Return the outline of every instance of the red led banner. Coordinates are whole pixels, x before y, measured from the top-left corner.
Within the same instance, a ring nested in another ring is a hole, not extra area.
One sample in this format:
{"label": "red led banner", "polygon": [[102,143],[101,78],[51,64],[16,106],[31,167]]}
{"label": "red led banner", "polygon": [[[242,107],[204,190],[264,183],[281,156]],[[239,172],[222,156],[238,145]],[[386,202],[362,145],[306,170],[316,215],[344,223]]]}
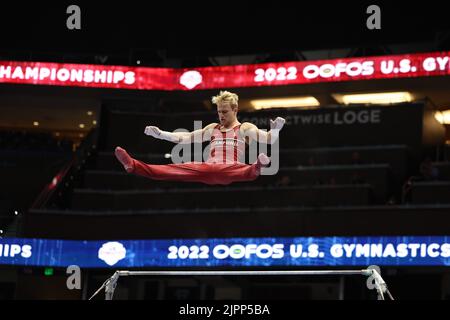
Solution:
{"label": "red led banner", "polygon": [[29,62],[0,61],[0,83],[8,83],[89,87],[144,90],[196,90],[222,88],[266,86],[361,80],[442,76],[450,74],[449,52],[436,53],[413,54],[311,61],[275,63],[183,69],[112,66]]}

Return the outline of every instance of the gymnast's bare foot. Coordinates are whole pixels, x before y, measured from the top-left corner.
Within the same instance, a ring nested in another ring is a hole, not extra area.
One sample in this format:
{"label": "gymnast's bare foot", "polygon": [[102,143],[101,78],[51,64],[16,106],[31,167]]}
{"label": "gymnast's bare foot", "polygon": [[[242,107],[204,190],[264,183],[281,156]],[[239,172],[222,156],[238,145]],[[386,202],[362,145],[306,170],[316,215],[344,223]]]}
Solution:
{"label": "gymnast's bare foot", "polygon": [[124,149],[120,147],[116,147],[115,151],[115,155],[118,160],[119,160],[124,167],[127,172],[128,173],[132,172],[134,168],[134,164],[133,160],[129,155]]}

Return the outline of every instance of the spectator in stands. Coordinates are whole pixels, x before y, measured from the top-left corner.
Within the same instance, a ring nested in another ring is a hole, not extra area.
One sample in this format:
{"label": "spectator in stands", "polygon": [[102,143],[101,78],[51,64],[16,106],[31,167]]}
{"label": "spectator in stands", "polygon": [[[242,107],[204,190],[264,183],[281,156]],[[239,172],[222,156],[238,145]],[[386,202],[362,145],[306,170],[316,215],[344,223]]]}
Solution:
{"label": "spectator in stands", "polygon": [[438,178],[438,169],[434,166],[431,158],[427,157],[420,165],[420,176],[424,181],[437,180]]}
{"label": "spectator in stands", "polygon": [[411,179],[414,177],[411,177],[403,184],[402,189],[402,203],[405,204],[410,202],[411,198],[410,199],[411,194],[412,184],[413,180]]}
{"label": "spectator in stands", "polygon": [[402,187],[402,203],[408,203],[410,200],[411,191],[413,183],[419,181],[431,181],[438,180],[439,176],[438,170],[433,164],[432,160],[428,155],[421,163],[419,167],[419,175],[409,177]]}

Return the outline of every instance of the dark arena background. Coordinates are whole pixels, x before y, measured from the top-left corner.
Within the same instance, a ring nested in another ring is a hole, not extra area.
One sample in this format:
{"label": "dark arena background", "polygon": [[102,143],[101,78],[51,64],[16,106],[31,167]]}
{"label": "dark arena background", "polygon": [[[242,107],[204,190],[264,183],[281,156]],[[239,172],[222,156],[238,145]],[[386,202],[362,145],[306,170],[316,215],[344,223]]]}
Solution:
{"label": "dark arena background", "polygon": [[[448,12],[437,3],[420,6],[410,2],[354,4],[300,3],[295,5],[226,2],[213,7],[206,3],[125,4],[43,3],[18,4],[11,2],[1,9],[0,50],[0,300],[88,300],[99,290],[92,300],[174,300],[178,301],[341,300],[449,300],[450,294],[450,32]],[[220,119],[211,98],[226,90],[239,95],[237,121],[250,122],[262,130],[271,130],[270,121],[280,116],[286,121],[275,144],[249,144],[245,161],[252,165],[252,151],[266,152],[271,159],[271,171],[251,181],[219,185],[150,179],[126,172],[114,153],[119,145],[134,158],[149,164],[173,164],[175,154],[181,151],[188,163],[210,146],[208,141],[181,146],[143,134],[146,126],[156,126],[165,131],[196,130]]]}

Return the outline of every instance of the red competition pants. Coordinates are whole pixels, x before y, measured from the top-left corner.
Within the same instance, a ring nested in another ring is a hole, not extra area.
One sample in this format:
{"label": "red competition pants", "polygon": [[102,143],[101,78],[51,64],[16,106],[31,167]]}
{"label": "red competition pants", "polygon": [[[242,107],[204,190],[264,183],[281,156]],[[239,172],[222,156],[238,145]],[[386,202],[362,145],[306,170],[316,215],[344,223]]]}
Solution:
{"label": "red competition pants", "polygon": [[134,167],[130,173],[156,180],[184,181],[185,182],[199,182],[211,185],[227,185],[233,182],[248,181],[254,181],[260,174],[260,165],[256,163],[251,165],[240,163],[218,163],[196,162],[191,162],[179,164],[155,165],[145,163],[139,160],[133,159]]}

